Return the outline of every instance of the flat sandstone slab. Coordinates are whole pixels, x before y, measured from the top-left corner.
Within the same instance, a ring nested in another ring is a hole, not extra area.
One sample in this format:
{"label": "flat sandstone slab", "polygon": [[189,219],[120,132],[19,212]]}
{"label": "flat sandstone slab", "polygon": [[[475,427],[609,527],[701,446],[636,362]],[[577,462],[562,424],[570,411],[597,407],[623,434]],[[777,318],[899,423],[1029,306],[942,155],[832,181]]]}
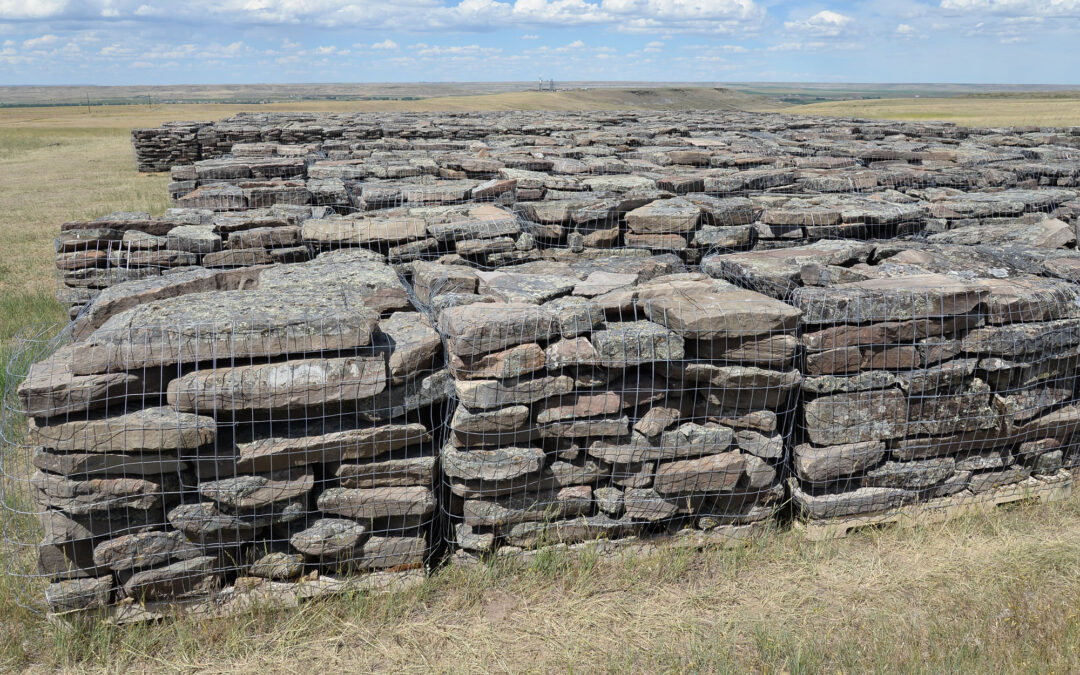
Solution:
{"label": "flat sandstone slab", "polygon": [[179,410],[192,412],[203,411],[222,412],[284,410],[353,402],[375,396],[386,388],[386,370],[384,360],[376,357],[347,357],[328,359],[308,359],[272,364],[261,364],[197,371],[172,381],[168,388],[168,402]]}
{"label": "flat sandstone slab", "polygon": [[213,418],[182,412],[166,407],[144,409],[118,416],[72,421],[40,427],[32,418],[29,424],[27,443],[60,451],[90,453],[114,452],[145,453],[174,452],[181,449],[194,449],[213,442],[216,434],[216,424]]}
{"label": "flat sandstone slab", "polygon": [[369,345],[379,314],[344,289],[331,287],[317,290],[289,288],[277,290],[229,291],[191,294],[143,304],[112,317],[83,341],[75,344],[72,349],[71,370],[78,376],[220,359],[262,357],[357,348]]}

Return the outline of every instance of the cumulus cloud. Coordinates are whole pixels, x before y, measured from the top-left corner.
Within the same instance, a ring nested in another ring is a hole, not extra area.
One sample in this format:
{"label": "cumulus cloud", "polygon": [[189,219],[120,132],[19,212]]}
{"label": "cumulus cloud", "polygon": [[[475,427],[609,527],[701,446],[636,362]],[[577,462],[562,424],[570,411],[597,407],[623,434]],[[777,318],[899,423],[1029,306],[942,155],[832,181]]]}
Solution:
{"label": "cumulus cloud", "polygon": [[151,20],[169,18],[192,23],[250,25],[314,25],[326,27],[356,26],[369,29],[482,31],[510,26],[556,26],[606,25],[615,29],[633,31],[649,29],[704,32],[720,29],[729,31],[741,26],[749,27],[764,20],[765,12],[754,0],[554,0],[453,0],[448,4],[435,0],[209,0],[190,0],[181,4],[156,0],[0,0],[0,17],[11,19],[38,19],[61,20],[83,25],[102,20]]}
{"label": "cumulus cloud", "polygon": [[23,46],[28,49],[32,49],[48,47],[54,45],[60,41],[59,37],[53,34],[46,34],[38,37],[26,40],[23,42]]}
{"label": "cumulus cloud", "polygon": [[896,26],[895,35],[906,40],[917,39],[923,40],[928,39],[928,35],[921,31],[913,25],[902,23]]}
{"label": "cumulus cloud", "polygon": [[68,9],[68,0],[0,0],[0,18],[11,20],[42,19],[56,16]]}
{"label": "cumulus cloud", "polygon": [[1071,17],[1080,18],[1080,0],[941,0],[940,8],[957,13],[968,13],[972,14],[985,13],[999,14],[1013,16],[1038,16]]}
{"label": "cumulus cloud", "polygon": [[786,21],[784,26],[789,32],[824,37],[836,37],[847,31],[854,22],[854,18],[829,10],[823,10],[805,20]]}
{"label": "cumulus cloud", "polygon": [[[1080,0],[819,0],[815,4],[761,0],[187,0],[182,4],[163,0],[0,0],[0,38],[13,37],[0,48],[0,63],[21,65],[7,70],[15,81],[30,83],[78,74],[98,83],[102,73],[141,81],[147,74],[132,64],[171,64],[208,79],[223,75],[249,81],[278,77],[326,79],[329,73],[374,79],[520,79],[534,75],[534,63],[543,62],[546,76],[567,79],[663,79],[676,72],[705,81],[714,72],[739,70],[739,77],[752,80],[772,71],[774,78],[791,79],[796,71],[828,67],[874,79],[873,68],[882,68],[881,77],[908,76],[881,59],[815,60],[799,53],[865,49],[870,42],[887,57],[890,49],[909,51],[916,40],[938,58],[925,60],[945,65],[911,73],[910,77],[963,78],[985,72],[1024,78],[1030,67],[1007,69],[1037,52],[1033,46],[1014,46],[1026,40],[1051,55],[1037,76],[1056,81],[1076,81],[1073,66],[1057,56],[1070,50],[1080,32]],[[986,46],[978,57],[989,62],[969,68],[950,51],[958,37]],[[825,80],[841,73],[816,72],[816,79]],[[212,64],[228,64],[228,70],[216,71]]]}

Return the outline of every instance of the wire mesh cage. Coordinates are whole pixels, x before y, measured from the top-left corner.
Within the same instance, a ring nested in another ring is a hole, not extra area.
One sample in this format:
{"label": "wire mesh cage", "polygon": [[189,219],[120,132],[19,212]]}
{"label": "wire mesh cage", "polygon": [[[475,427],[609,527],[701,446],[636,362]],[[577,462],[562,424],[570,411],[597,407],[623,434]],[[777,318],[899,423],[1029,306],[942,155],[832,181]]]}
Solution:
{"label": "wire mesh cage", "polygon": [[[436,453],[449,390],[440,337],[425,316],[414,309],[407,288],[389,266],[343,252],[307,263],[265,269],[257,289],[200,291],[197,284],[184,293],[155,299],[139,296],[86,315],[56,342],[43,335],[24,340],[10,367],[9,380],[22,382],[5,400],[5,523],[5,542],[20,550],[8,572],[27,578],[25,604],[34,605],[42,584],[51,611],[83,609],[121,602],[141,604],[214,597],[247,578],[299,583],[392,570],[423,569],[439,545],[436,499]],[[30,357],[60,345],[49,357],[31,364]],[[24,524],[33,517],[39,522],[34,537]]]}
{"label": "wire mesh cage", "polygon": [[1080,333],[1077,135],[1030,130],[976,130],[949,125],[803,118],[742,113],[638,111],[617,113],[365,114],[243,114],[217,123],[178,123],[132,133],[140,170],[169,170],[175,207],[160,217],[128,212],[63,225],[55,245],[60,298],[71,306],[72,325],[21,337],[7,370],[3,427],[3,532],[12,571],[27,580],[22,603],[57,610],[228,603],[245,589],[273,587],[296,596],[413,573],[445,558],[474,562],[598,540],[659,539],[673,534],[720,542],[741,541],[793,506],[803,530],[816,533],[1030,497],[1067,495],[1077,463],[1080,402],[1075,380]]}
{"label": "wire mesh cage", "polygon": [[798,312],[786,304],[698,273],[665,274],[641,280],[626,266],[623,273],[563,270],[561,274],[479,273],[478,294],[470,294],[457,277],[431,292],[454,383],[454,407],[441,453],[443,503],[451,542],[460,558],[505,555],[539,547],[697,530],[720,542],[741,539],[771,519],[785,500],[782,485],[786,447],[801,376],[796,367]]}
{"label": "wire mesh cage", "polygon": [[1046,493],[1058,494],[1072,483],[1068,470],[1076,466],[1080,415],[1076,389],[1078,290],[1071,284],[1014,273],[1005,278],[950,275],[913,268],[905,270],[888,269],[883,276],[826,287],[801,287],[792,292],[788,301],[802,311],[803,374],[801,411],[793,460],[792,497],[808,519],[888,514],[897,507],[926,501],[943,509]]}

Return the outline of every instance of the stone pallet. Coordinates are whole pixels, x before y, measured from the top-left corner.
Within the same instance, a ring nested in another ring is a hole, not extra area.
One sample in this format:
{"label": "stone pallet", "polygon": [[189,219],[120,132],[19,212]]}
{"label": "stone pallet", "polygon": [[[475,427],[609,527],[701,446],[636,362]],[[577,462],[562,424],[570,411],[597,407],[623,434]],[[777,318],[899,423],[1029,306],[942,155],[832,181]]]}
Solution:
{"label": "stone pallet", "polygon": [[780,502],[785,423],[801,376],[794,370],[796,311],[784,304],[696,273],[665,274],[642,281],[629,265],[593,271],[549,264],[527,266],[531,273],[481,272],[475,286],[449,286],[431,301],[454,303],[439,312],[439,327],[446,337],[457,402],[442,455],[442,472],[451,496],[446,504],[457,546],[483,556],[517,548],[657,532],[675,523],[703,529],[767,520]]}
{"label": "stone pallet", "polygon": [[801,339],[804,350],[801,414],[791,468],[802,490],[801,507],[812,517],[838,517],[865,512],[884,512],[902,504],[1024,481],[1032,472],[1046,474],[1076,462],[1080,422],[1075,373],[1080,346],[1075,285],[1040,276],[1028,257],[1001,255],[999,250],[1051,248],[1075,245],[1072,233],[1057,222],[1044,220],[1034,230],[984,231],[985,248],[943,243],[886,242],[873,246],[853,241],[834,241],[787,249],[782,257],[769,252],[715,256],[703,266],[712,273],[785,298],[802,312]]}
{"label": "stone pallet", "polygon": [[436,443],[449,391],[440,338],[425,317],[414,310],[405,287],[391,267],[357,251],[335,251],[310,262],[261,268],[256,290],[218,289],[220,279],[204,277],[160,295],[139,282],[82,317],[73,342],[33,367],[16,392],[30,419],[27,441],[35,471],[26,480],[46,533],[38,547],[38,575],[54,580],[45,592],[53,608],[122,601],[154,602],[213,596],[238,573],[284,582],[311,571],[367,571],[426,563],[436,542]]}
{"label": "stone pallet", "polygon": [[162,217],[130,212],[64,225],[56,244],[61,298],[71,306],[73,342],[34,366],[18,393],[31,415],[26,483],[41,509],[47,540],[34,543],[55,609],[118,600],[136,617],[147,607],[245,605],[254,594],[297,599],[352,566],[357,583],[378,584],[378,570],[427,563],[442,533],[460,561],[621,546],[594,539],[734,541],[767,525],[785,500],[785,478],[804,513],[821,518],[888,518],[960,495],[1008,495],[1080,460],[1080,400],[1074,375],[1080,358],[1080,255],[1077,243],[1080,130],[977,130],[945,125],[731,113],[497,113],[477,115],[249,114],[216,123],[178,123],[132,133],[140,170],[171,170],[177,207]]}
{"label": "stone pallet", "polygon": [[[1054,474],[1046,476],[1031,476],[1018,483],[1005,485],[980,493],[962,493],[903,505],[882,511],[830,518],[798,518],[792,524],[792,528],[807,540],[814,541],[842,538],[867,527],[893,526],[908,528],[949,521],[960,518],[991,513],[999,506],[1031,502],[1051,503],[1066,500],[1071,496],[1075,478],[1072,472],[1061,470]],[[788,481],[797,509],[801,493],[797,479],[789,477]]]}
{"label": "stone pallet", "polygon": [[[1073,130],[1045,132],[1025,128],[1006,135],[945,125],[803,119],[746,113],[492,113],[476,117],[350,114],[241,115],[216,123],[175,123],[132,132],[140,165],[171,169],[178,209],[172,219],[122,218],[67,224],[57,244],[58,296],[74,316],[105,287],[193,266],[220,268],[301,261],[329,247],[362,246],[387,256],[392,264],[457,255],[486,268],[601,249],[629,248],[649,254],[674,253],[693,266],[710,252],[789,248],[822,239],[915,236],[928,233],[973,239],[981,226],[1008,227],[1019,218],[1052,215],[1074,226],[1080,206],[1075,188],[1080,169]],[[511,232],[445,237],[425,231],[428,208],[492,202],[512,210],[520,225]],[[231,232],[257,230],[232,239]]]}
{"label": "stone pallet", "polygon": [[[565,138],[580,146],[596,143],[631,146],[703,136],[704,141],[688,144],[698,155],[686,155],[685,145],[673,148],[683,153],[683,160],[699,166],[725,166],[727,162],[712,163],[709,151],[724,142],[744,153],[740,166],[752,166],[763,158],[783,154],[785,137],[797,138],[817,153],[873,165],[898,162],[943,163],[978,166],[998,156],[1007,161],[1041,165],[1028,171],[1029,175],[1058,179],[1072,177],[1074,172],[1058,169],[1055,163],[1070,156],[1067,150],[1077,147],[1075,130],[1017,130],[1012,134],[945,124],[794,117],[786,115],[712,111],[558,112],[505,112],[474,113],[468,116],[401,113],[392,117],[377,113],[296,113],[242,114],[215,123],[179,123],[131,132],[140,166],[168,170],[171,157],[181,155],[212,159],[230,153],[271,153],[270,145],[320,144],[334,158],[348,157],[356,144],[386,150],[406,150],[411,146],[448,150],[467,148],[470,141],[492,138],[539,145],[549,144],[551,138]],[[808,162],[806,167],[834,167],[846,164]],[[751,136],[748,132],[767,132],[777,140]],[[895,141],[898,135],[929,142]],[[1017,148],[1017,135],[1027,142],[1027,148]],[[647,148],[636,153],[642,157],[651,154]]]}
{"label": "stone pallet", "polygon": [[[600,256],[570,262],[543,260],[488,273],[463,264],[419,262],[411,264],[411,288],[406,289],[391,268],[359,249],[331,251],[308,263],[271,266],[243,274],[255,284],[252,290],[219,290],[220,279],[199,277],[163,292],[136,280],[116,287],[113,301],[96,303],[74,328],[76,342],[36,368],[19,389],[25,406],[37,416],[31,427],[32,442],[46,448],[34,457],[40,473],[31,481],[47,498],[47,515],[74,504],[61,495],[104,493],[138,501],[140,493],[165,496],[193,490],[218,499],[242,499],[249,485],[200,481],[247,472],[273,490],[307,489],[309,456],[298,467],[291,461],[323,443],[300,432],[298,447],[258,447],[258,454],[244,454],[245,440],[237,439],[241,459],[204,462],[184,449],[202,447],[210,430],[241,430],[236,414],[300,405],[327,404],[364,393],[328,390],[335,398],[311,399],[311,392],[261,390],[260,399],[228,393],[230,382],[243,382],[240,394],[262,379],[261,371],[308,369],[316,360],[292,356],[279,364],[239,366],[246,374],[235,380],[238,366],[195,370],[167,384],[151,375],[174,363],[197,362],[199,353],[212,353],[212,343],[203,344],[190,337],[171,342],[147,341],[148,329],[162,322],[233,317],[240,308],[258,307],[267,328],[333,314],[333,326],[315,323],[296,352],[357,349],[369,329],[390,335],[390,377],[403,376],[446,343],[449,369],[418,380],[387,402],[386,422],[449,397],[454,413],[445,443],[431,425],[432,452],[441,445],[445,494],[434,507],[452,519],[451,541],[461,558],[528,555],[551,544],[559,550],[601,537],[654,537],[685,526],[702,537],[734,538],[768,521],[783,499],[779,482],[787,469],[805,477],[803,445],[796,444],[792,464],[782,463],[789,452],[783,419],[796,410],[791,397],[784,404],[776,394],[786,390],[803,396],[841,396],[851,377],[869,379],[871,387],[890,386],[903,379],[908,390],[921,378],[908,362],[869,359],[870,371],[856,375],[828,370],[849,361],[814,359],[823,346],[821,328],[838,318],[874,333],[874,320],[911,318],[912,306],[888,298],[922,288],[934,289],[918,310],[943,322],[942,306],[961,316],[978,304],[980,321],[960,338],[1003,358],[1040,340],[1058,346],[1070,344],[1071,283],[1009,269],[1015,279],[943,277],[962,263],[972,270],[1002,262],[979,247],[944,243],[829,241],[805,247],[779,266],[759,265],[742,253],[714,257],[703,268],[751,285],[772,290],[773,298],[700,273],[688,273],[678,256]],[[661,451],[667,434],[676,453],[645,472],[634,466],[638,453],[655,451],[654,444],[617,441],[632,424],[605,409],[600,417],[591,406],[598,391],[605,399],[646,393],[695,399],[693,406],[676,405],[679,419],[662,414],[667,409],[634,398],[632,427],[657,426]],[[124,537],[152,547],[154,559],[168,558],[193,537],[199,541],[202,518],[227,519],[230,509],[218,506],[187,509],[178,518],[170,505],[164,510],[175,529],[125,535],[119,541],[94,539],[94,554],[102,543],[113,558],[131,558],[136,552]],[[203,556],[151,568],[136,583],[182,598],[208,593],[224,581],[220,564]],[[71,569],[68,560],[88,554],[72,550],[71,536],[42,547],[43,572],[69,577],[49,589],[55,597],[99,598],[110,577],[94,576],[90,567]],[[1071,463],[1071,442],[1043,448],[1047,439],[1059,440],[1056,430],[1080,426],[1069,393],[1045,404],[1048,414],[1004,434],[1008,442],[1034,442],[1040,455],[1058,453],[1057,464]],[[82,481],[63,478],[63,472],[107,475],[117,469],[154,476],[162,463],[192,462],[195,473],[173,485],[148,486],[141,482]],[[521,446],[536,441],[542,428],[581,423],[613,426],[616,443],[608,434],[576,444],[559,441],[525,457]],[[272,344],[230,331],[225,322],[214,334],[229,335],[231,354],[259,359],[295,344],[285,338]],[[68,425],[80,411],[133,398],[145,407],[148,393],[158,392],[161,406],[105,417],[85,416],[92,424]],[[918,434],[887,452],[936,453],[970,449],[970,438],[928,440]],[[683,464],[676,483],[694,486],[691,502],[707,497],[687,510],[654,487],[667,467]],[[968,368],[950,368],[920,379],[933,401],[954,395],[932,387],[958,377],[970,386]],[[596,386],[597,370],[616,366],[625,380],[628,366],[639,371],[630,388]],[[981,454],[974,474],[996,483],[1032,480],[1008,467],[998,473]],[[764,481],[750,490],[761,502],[709,501],[756,475]],[[726,429],[729,446],[712,453],[694,447],[686,459],[679,452],[682,441],[706,443]],[[335,542],[348,534],[329,524],[305,523],[306,537]],[[280,549],[254,567],[302,569],[299,560]],[[879,448],[860,448],[851,460],[866,468],[886,468]],[[728,467],[697,467],[725,455],[743,460],[736,483],[730,486]],[[940,425],[957,419],[953,406],[934,407],[918,424]],[[893,503],[862,499],[860,507],[884,519],[887,508],[906,504],[907,493]],[[778,448],[749,472],[744,464],[768,445],[766,431],[779,440]],[[1013,371],[1031,366],[1003,364],[997,373],[999,394],[1008,394]],[[489,413],[520,412],[526,416],[510,429]],[[908,347],[894,336],[866,341],[871,348]],[[821,283],[797,288],[816,292],[813,303],[786,289],[792,284]],[[72,523],[49,516],[50,532],[71,532]],[[875,302],[849,304],[851,296],[872,289]],[[418,457],[412,456],[400,465],[407,483]],[[109,462],[91,461],[100,448],[117,453]],[[363,300],[361,305],[338,304],[338,292]],[[329,359],[317,359],[324,378],[333,378]],[[493,428],[470,428],[474,418],[486,416]],[[1040,474],[1054,469],[1041,460],[1029,466]],[[627,452],[628,464],[612,461],[611,453]],[[989,392],[960,394],[961,401],[988,396]],[[942,350],[949,346],[941,341],[919,346]],[[440,317],[432,327],[422,327],[427,315]],[[861,359],[849,367],[863,369],[862,342],[857,342]],[[409,313],[414,297],[425,314]],[[820,265],[822,252],[840,265]],[[844,271],[836,283],[830,283],[832,268]],[[941,467],[920,467],[915,479]],[[813,514],[813,497],[799,491]],[[783,376],[798,361],[793,381]],[[1028,241],[1010,244],[1029,252]],[[859,424],[840,428],[863,433]],[[101,445],[88,454],[90,439]],[[799,343],[806,354],[796,362]],[[1012,260],[1031,261],[1017,252]],[[393,553],[399,544],[384,541]],[[335,461],[321,454],[314,461]],[[57,426],[58,415],[70,418]]]}

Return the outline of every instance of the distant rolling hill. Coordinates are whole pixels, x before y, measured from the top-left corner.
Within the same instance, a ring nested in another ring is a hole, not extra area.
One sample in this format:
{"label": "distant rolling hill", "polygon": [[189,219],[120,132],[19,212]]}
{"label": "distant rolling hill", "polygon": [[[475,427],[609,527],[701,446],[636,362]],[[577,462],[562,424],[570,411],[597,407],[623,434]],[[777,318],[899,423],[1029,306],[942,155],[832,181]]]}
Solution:
{"label": "distant rolling hill", "polygon": [[104,105],[137,105],[144,108],[175,104],[183,105],[265,106],[271,109],[437,111],[529,109],[543,110],[664,109],[696,109],[771,110],[782,104],[777,99],[724,87],[683,85],[630,85],[619,87],[587,83],[552,92],[525,88],[519,83],[491,84],[417,84],[356,85],[209,85],[142,87],[0,87],[0,107],[98,107]]}
{"label": "distant rolling hill", "polygon": [[[627,88],[583,88],[552,92],[544,91],[524,91],[490,94],[435,97],[404,101],[355,101],[343,104],[341,109],[358,110],[421,111],[543,110],[620,110],[631,109],[672,110],[718,110],[767,111],[777,110],[788,106],[766,97],[718,87],[631,87]],[[288,104],[292,110],[300,104]]]}

